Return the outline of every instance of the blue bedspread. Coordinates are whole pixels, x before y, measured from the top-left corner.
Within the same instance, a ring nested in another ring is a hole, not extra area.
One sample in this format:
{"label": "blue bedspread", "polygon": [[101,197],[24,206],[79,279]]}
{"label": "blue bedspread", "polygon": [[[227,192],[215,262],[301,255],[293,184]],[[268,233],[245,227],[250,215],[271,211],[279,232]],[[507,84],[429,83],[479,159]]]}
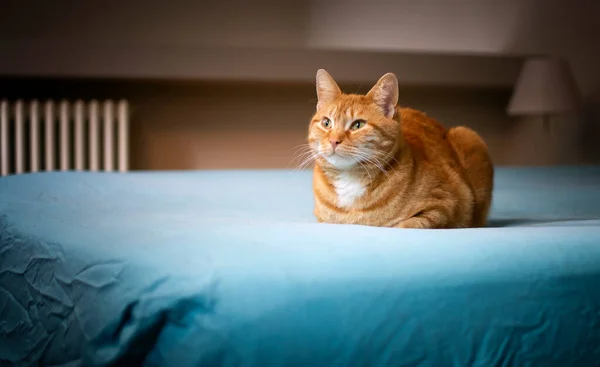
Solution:
{"label": "blue bedspread", "polygon": [[600,167],[564,168],[498,168],[490,228],[458,230],[408,230],[317,224],[312,215],[311,173],[307,172],[273,171],[236,171],[108,174],[104,173],[43,173],[0,178],[0,366],[82,366],[367,366],[597,366],[600,360]]}

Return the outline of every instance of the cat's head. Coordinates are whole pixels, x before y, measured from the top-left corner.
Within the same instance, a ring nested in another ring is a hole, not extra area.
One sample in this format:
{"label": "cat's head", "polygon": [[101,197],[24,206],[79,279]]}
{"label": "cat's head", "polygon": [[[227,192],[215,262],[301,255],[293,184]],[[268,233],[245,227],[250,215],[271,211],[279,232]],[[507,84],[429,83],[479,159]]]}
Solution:
{"label": "cat's head", "polygon": [[340,170],[346,170],[358,167],[383,165],[396,148],[401,129],[399,122],[395,119],[398,96],[398,82],[396,76],[391,73],[385,74],[366,95],[344,94],[331,76],[325,70],[321,69],[317,72],[316,81],[318,102],[316,110],[309,127],[308,142],[311,150],[321,164],[330,166]]}

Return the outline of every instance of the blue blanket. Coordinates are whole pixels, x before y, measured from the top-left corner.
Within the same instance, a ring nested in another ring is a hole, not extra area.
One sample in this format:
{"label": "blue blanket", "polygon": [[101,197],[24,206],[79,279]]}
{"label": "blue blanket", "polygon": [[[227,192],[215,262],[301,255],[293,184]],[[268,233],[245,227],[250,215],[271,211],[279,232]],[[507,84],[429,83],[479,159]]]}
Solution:
{"label": "blue blanket", "polygon": [[42,173],[0,178],[0,365],[97,366],[477,366],[597,366],[600,357],[600,167],[498,168],[490,228],[453,230],[404,230],[354,226],[317,224],[312,214],[311,173],[280,171],[226,171],[112,174],[104,173]]}

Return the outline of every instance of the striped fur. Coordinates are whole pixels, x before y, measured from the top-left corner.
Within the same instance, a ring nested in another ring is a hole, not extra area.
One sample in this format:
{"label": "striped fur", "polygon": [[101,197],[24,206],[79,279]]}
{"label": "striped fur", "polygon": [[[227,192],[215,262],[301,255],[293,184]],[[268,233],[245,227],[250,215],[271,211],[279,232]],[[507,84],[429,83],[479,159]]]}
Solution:
{"label": "striped fur", "polygon": [[460,228],[485,226],[492,197],[494,169],[485,143],[477,133],[466,127],[446,128],[423,113],[412,109],[398,107],[398,84],[394,74],[385,74],[366,95],[343,94],[331,76],[324,69],[317,72],[317,110],[309,126],[308,143],[316,160],[313,179],[316,217],[320,222],[406,228]]}

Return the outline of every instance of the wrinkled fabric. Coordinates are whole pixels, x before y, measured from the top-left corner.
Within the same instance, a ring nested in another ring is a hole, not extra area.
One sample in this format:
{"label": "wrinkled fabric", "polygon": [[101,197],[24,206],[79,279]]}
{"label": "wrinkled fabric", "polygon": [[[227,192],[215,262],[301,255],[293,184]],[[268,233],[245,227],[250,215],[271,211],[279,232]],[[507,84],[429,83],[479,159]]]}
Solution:
{"label": "wrinkled fabric", "polygon": [[496,175],[495,195],[489,228],[450,230],[404,230],[355,226],[318,224],[312,216],[311,172],[271,171],[224,171],[114,174],[104,173],[41,173],[0,178],[0,365],[99,366],[597,366],[600,356],[600,167],[551,168],[499,168]]}

